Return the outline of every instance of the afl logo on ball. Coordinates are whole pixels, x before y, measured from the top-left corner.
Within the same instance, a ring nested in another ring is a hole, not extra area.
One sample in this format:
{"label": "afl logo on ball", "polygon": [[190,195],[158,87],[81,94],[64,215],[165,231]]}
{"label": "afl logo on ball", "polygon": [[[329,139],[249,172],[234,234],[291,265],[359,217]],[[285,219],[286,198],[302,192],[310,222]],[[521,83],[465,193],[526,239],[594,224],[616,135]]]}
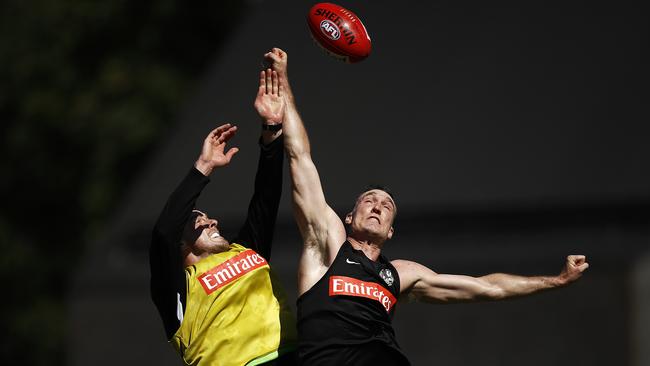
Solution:
{"label": "afl logo on ball", "polygon": [[329,38],[333,40],[338,40],[340,37],[340,31],[337,25],[333,22],[329,20],[326,19],[321,21],[320,26],[321,32],[327,36]]}
{"label": "afl logo on ball", "polygon": [[382,269],[379,274],[380,276],[388,286],[391,286],[393,284],[394,280],[392,273],[390,269],[384,268],[386,269]]}

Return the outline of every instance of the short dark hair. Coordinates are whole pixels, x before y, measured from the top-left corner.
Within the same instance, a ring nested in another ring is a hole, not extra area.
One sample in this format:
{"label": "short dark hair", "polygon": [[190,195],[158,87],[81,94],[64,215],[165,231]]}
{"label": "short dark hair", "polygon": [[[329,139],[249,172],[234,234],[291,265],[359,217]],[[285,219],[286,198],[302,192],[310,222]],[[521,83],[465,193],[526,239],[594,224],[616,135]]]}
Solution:
{"label": "short dark hair", "polygon": [[[395,197],[392,191],[386,186],[379,184],[369,184],[365,186],[363,190],[359,192],[355,198],[355,209],[359,198],[365,193],[372,190],[379,190],[383,191],[389,195],[395,204],[396,204],[395,199]],[[345,225],[346,231],[346,233],[350,234],[349,233],[349,225],[347,224]],[[396,216],[395,215],[392,219],[395,220]],[[395,225],[394,221],[393,222],[393,228]]]}
{"label": "short dark hair", "polygon": [[386,192],[391,198],[396,203],[395,195],[393,193],[388,187],[380,184],[376,184],[372,183],[374,184],[369,184],[365,186],[363,190],[357,194],[356,199],[357,199],[364,193],[373,190],[380,190]]}

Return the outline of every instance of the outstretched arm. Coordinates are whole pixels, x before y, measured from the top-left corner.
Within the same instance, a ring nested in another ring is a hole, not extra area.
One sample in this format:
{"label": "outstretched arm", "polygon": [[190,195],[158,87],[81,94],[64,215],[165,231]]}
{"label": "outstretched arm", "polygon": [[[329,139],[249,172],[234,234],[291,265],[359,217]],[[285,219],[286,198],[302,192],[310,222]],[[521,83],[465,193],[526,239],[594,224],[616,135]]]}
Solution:
{"label": "outstretched arm", "polygon": [[270,260],[273,235],[282,188],[283,148],[281,135],[282,131],[281,125],[284,113],[285,103],[281,95],[277,74],[267,73],[263,70],[260,75],[259,86],[254,105],[256,110],[262,121],[262,135],[260,139],[260,154],[257,172],[255,178],[254,193],[249,204],[247,219],[239,232],[235,242],[254,249],[266,259]]}
{"label": "outstretched arm", "polygon": [[442,274],[438,274],[417,263],[403,260],[396,260],[392,262],[396,268],[400,277],[403,295],[407,295],[412,299],[425,302],[441,303],[464,302],[487,300],[496,300],[527,295],[554,288],[565,286],[577,280],[588,267],[585,256],[579,255],[571,255],[567,257],[565,266],[558,276],[541,276],[529,277],[498,273],[478,277]]}
{"label": "outstretched arm", "polygon": [[225,143],[236,133],[236,127],[226,124],[211,131],[204,141],[200,156],[193,166],[168,199],[154,226],[149,254],[151,277],[150,284],[151,296],[157,307],[163,321],[168,339],[174,334],[181,322],[177,311],[185,306],[185,280],[183,260],[181,253],[181,239],[185,225],[191,215],[198,197],[209,181],[208,177],[215,168],[228,164],[233,155],[237,152],[237,147],[224,152]]}
{"label": "outstretched arm", "polygon": [[284,145],[289,162],[292,181],[292,191],[294,214],[303,239],[304,248],[300,263],[299,274],[299,293],[306,291],[318,280],[328,268],[346,237],[342,221],[328,205],[325,199],[318,172],[312,160],[310,142],[302,120],[297,110],[291,88],[288,81],[287,66],[287,53],[275,47],[265,57],[279,77],[281,86],[284,93],[287,104],[283,123]]}

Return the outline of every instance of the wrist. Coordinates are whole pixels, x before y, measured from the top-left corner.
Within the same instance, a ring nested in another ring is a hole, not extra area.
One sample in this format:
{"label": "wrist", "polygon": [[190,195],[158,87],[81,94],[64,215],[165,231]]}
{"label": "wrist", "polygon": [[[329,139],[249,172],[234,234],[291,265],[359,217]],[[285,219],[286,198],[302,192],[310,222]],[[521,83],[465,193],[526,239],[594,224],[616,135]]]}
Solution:
{"label": "wrist", "polygon": [[265,131],[269,131],[273,133],[280,131],[282,128],[282,122],[268,121],[264,121],[262,124],[262,130]]}
{"label": "wrist", "polygon": [[553,287],[561,287],[565,286],[570,282],[567,276],[563,273],[557,276],[552,279]]}
{"label": "wrist", "polygon": [[213,166],[209,163],[200,159],[197,159],[194,166],[199,171],[206,177],[210,175],[213,169]]}

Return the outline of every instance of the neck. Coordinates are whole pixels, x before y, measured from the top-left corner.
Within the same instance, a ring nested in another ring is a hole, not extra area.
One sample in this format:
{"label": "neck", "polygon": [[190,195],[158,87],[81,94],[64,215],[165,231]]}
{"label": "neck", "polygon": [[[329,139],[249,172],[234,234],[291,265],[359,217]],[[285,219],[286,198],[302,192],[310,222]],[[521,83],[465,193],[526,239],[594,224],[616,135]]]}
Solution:
{"label": "neck", "polygon": [[204,253],[200,255],[197,255],[191,252],[184,257],[183,262],[184,267],[187,267],[195,264],[201,260],[209,255],[209,253]]}
{"label": "neck", "polygon": [[383,242],[379,242],[373,241],[369,239],[358,239],[348,236],[347,239],[355,249],[363,251],[366,256],[371,260],[376,261],[381,253],[381,249],[383,245]]}

